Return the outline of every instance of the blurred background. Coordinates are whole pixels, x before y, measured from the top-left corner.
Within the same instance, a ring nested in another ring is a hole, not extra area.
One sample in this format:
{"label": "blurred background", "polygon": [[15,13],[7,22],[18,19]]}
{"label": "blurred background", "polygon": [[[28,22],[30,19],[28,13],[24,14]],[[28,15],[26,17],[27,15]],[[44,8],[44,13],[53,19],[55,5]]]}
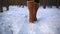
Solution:
{"label": "blurred background", "polygon": [[[10,5],[17,5],[22,6],[20,5],[24,6],[22,7],[27,6],[27,0],[0,0],[0,11],[2,11],[2,7],[4,6],[7,7],[7,11],[8,10]],[[46,6],[53,7],[51,6],[56,6],[58,9],[60,5],[60,0],[40,0],[40,6],[43,6],[43,8],[46,8]]]}

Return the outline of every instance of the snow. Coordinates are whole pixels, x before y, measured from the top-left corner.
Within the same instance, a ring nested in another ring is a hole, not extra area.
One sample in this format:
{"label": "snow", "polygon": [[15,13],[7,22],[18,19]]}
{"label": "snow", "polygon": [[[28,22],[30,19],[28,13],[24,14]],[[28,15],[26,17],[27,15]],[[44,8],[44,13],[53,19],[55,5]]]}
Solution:
{"label": "snow", "polygon": [[36,21],[33,23],[29,23],[29,13],[27,7],[28,6],[24,6],[24,8],[17,6],[9,6],[9,10],[7,11],[5,11],[6,10],[4,6],[4,8],[4,12],[2,13],[0,13],[0,34],[60,34],[60,8],[55,8],[55,6],[52,7],[54,8],[52,8],[46,7],[48,8],[44,9],[41,7],[43,6],[39,7],[37,14],[37,17],[38,21]]}

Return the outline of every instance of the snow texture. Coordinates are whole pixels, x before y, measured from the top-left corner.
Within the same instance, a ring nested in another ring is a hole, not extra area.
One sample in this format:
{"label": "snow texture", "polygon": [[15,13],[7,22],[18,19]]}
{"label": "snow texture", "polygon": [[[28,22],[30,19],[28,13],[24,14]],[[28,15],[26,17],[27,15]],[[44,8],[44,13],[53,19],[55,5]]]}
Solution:
{"label": "snow texture", "polygon": [[53,6],[53,8],[46,7],[48,8],[44,9],[43,9],[42,5],[41,7],[39,7],[37,14],[37,18],[38,20],[33,23],[29,23],[29,12],[27,7],[25,5],[24,8],[17,6],[9,6],[9,10],[7,11],[5,11],[7,9],[3,8],[5,9],[4,12],[2,13],[0,13],[0,34],[60,34],[60,8],[55,8],[55,6]]}

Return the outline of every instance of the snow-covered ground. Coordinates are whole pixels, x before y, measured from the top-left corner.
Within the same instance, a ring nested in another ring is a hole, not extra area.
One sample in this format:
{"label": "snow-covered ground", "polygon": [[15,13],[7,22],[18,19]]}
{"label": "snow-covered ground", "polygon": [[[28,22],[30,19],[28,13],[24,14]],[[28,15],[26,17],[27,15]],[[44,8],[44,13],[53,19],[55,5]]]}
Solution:
{"label": "snow-covered ground", "polygon": [[24,8],[17,6],[9,6],[9,11],[5,11],[2,13],[0,13],[0,34],[60,34],[60,8],[55,8],[55,6],[52,7],[54,8],[48,8],[48,7],[45,9],[44,9],[41,7],[39,7],[37,14],[38,21],[37,21],[33,23],[29,23],[29,14],[28,10],[26,6]]}

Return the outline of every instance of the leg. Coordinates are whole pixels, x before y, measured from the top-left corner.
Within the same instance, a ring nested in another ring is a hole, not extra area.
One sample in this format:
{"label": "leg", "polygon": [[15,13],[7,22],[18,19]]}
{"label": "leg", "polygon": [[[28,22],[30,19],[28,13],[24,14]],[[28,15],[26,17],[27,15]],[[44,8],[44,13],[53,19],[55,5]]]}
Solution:
{"label": "leg", "polygon": [[33,16],[33,1],[28,0],[27,3],[28,8],[29,12],[29,22],[33,22],[34,21]]}
{"label": "leg", "polygon": [[0,2],[0,12],[3,12],[2,6],[2,2]]}
{"label": "leg", "polygon": [[57,1],[56,4],[57,5],[56,8],[59,8],[59,0],[55,0]]}
{"label": "leg", "polygon": [[24,6],[25,0],[22,0],[23,4],[22,2],[22,8],[24,8]]}
{"label": "leg", "polygon": [[3,12],[3,10],[1,6],[0,8],[0,12]]}
{"label": "leg", "polygon": [[46,6],[46,0],[43,0],[43,7],[45,10]]}
{"label": "leg", "polygon": [[7,10],[9,10],[9,6],[7,6]]}
{"label": "leg", "polygon": [[38,9],[40,4],[39,1],[35,0],[33,8],[33,11],[34,21],[37,21],[37,15],[36,17]]}
{"label": "leg", "polygon": [[59,8],[59,4],[57,4],[56,8]]}
{"label": "leg", "polygon": [[29,0],[27,4],[28,5],[29,13],[29,22],[33,22],[37,20],[36,16],[39,5],[39,1],[35,0],[34,2],[31,0],[32,1]]}
{"label": "leg", "polygon": [[50,8],[52,8],[52,0],[50,0]]}

